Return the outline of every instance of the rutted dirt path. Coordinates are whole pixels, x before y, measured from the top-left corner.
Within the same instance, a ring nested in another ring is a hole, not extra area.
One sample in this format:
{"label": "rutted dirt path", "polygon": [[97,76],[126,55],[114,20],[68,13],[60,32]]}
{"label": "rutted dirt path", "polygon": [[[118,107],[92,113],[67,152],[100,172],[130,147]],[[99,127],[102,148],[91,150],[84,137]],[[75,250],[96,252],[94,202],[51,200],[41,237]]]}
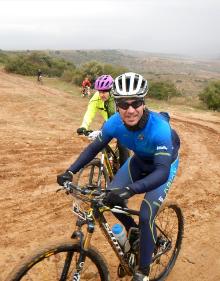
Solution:
{"label": "rutted dirt path", "polygon": [[[71,198],[61,193],[54,193],[57,188],[56,175],[69,165],[86,143],[73,133],[79,125],[87,102],[79,97],[73,98],[68,94],[25,80],[18,76],[10,75],[0,71],[0,135],[1,139],[0,172],[0,211],[1,215],[0,226],[0,281],[4,279],[16,262],[26,254],[28,250],[36,248],[50,238],[54,240],[63,237],[70,237],[74,222],[74,217],[71,212]],[[179,133],[182,141],[181,154],[181,163],[178,175],[168,198],[176,200],[182,206],[185,218],[185,234],[181,253],[173,270],[167,280],[171,281],[202,280],[216,281],[220,280],[220,259],[219,255],[220,243],[220,137],[220,115],[208,113],[204,114],[196,113],[189,115],[172,110],[171,112],[173,125]],[[113,280],[120,280],[116,278],[117,260],[112,259],[112,251],[105,242],[103,237],[97,235],[92,242],[104,253],[109,264]]]}

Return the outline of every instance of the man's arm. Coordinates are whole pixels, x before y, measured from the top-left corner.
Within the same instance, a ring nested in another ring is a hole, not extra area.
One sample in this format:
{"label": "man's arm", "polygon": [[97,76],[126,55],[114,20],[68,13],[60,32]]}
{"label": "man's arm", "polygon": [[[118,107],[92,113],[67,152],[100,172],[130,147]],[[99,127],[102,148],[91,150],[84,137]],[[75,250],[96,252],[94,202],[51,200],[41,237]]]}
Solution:
{"label": "man's arm", "polygon": [[67,170],[73,172],[71,173],[76,173],[93,159],[108,143],[111,139],[111,137],[104,136],[106,137],[102,138],[97,138],[83,151],[77,159]]}
{"label": "man's arm", "polygon": [[85,114],[82,122],[81,127],[88,129],[94,118],[96,114],[98,109],[97,108],[98,96],[97,98],[95,94],[92,99],[89,102],[86,113]]}
{"label": "man's arm", "polygon": [[142,179],[137,181],[130,185],[128,186],[136,193],[143,193],[148,192],[160,186],[165,183],[168,179],[170,171],[170,167],[172,163],[172,142],[171,137],[170,130],[165,132],[165,138],[164,136],[163,138],[162,131],[160,135],[160,131],[155,139],[155,147],[153,163],[154,167],[154,171]]}

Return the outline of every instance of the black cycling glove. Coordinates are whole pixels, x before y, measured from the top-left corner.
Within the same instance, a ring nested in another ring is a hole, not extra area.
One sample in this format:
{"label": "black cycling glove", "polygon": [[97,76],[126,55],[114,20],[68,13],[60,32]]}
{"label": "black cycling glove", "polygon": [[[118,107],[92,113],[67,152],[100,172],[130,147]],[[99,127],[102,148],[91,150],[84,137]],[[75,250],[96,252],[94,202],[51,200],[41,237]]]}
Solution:
{"label": "black cycling glove", "polygon": [[69,181],[71,182],[73,178],[73,173],[71,171],[68,171],[64,172],[64,173],[57,176],[57,183],[61,186],[63,186],[64,182]]}
{"label": "black cycling glove", "polygon": [[127,187],[123,188],[115,188],[113,189],[108,193],[107,194],[103,201],[104,204],[112,208],[112,207],[116,206],[120,206],[125,207],[126,205],[126,199],[128,199],[134,195],[135,193],[131,188]]}
{"label": "black cycling glove", "polygon": [[86,128],[82,127],[81,127],[77,129],[77,133],[80,135],[84,134],[86,132]]}

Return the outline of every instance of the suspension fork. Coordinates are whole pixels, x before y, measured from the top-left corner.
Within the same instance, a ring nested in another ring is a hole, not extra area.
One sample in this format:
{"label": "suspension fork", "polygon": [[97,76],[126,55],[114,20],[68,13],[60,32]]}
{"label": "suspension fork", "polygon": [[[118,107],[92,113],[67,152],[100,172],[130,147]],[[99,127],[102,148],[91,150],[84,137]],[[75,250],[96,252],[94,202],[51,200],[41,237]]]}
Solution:
{"label": "suspension fork", "polygon": [[98,177],[98,183],[97,181],[98,188],[99,186],[101,190],[101,176],[103,172],[105,159],[105,154],[103,149],[101,156],[100,167]]}
{"label": "suspension fork", "polygon": [[105,164],[106,165],[110,180],[112,180],[114,176],[112,168],[109,160],[108,155],[106,150],[103,151],[104,156]]}
{"label": "suspension fork", "polygon": [[[86,250],[88,250],[90,246],[91,239],[94,232],[95,227],[93,221],[89,222],[84,222],[80,220],[78,220],[77,223],[77,228],[73,233],[71,237],[72,238],[77,238],[79,239],[80,247],[80,254],[77,263],[76,268],[76,272],[74,273],[74,277],[78,278],[80,276],[80,272],[82,271],[86,256]],[[84,224],[87,223],[87,231],[85,237],[81,229],[82,225]],[[75,280],[74,278],[73,280]],[[77,278],[76,280],[78,280]]]}

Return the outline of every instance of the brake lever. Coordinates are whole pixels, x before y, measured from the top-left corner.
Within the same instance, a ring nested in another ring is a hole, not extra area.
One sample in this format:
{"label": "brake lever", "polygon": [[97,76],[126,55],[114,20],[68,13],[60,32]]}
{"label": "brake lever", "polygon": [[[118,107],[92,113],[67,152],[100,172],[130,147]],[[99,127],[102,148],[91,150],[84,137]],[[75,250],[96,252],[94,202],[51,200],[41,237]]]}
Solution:
{"label": "brake lever", "polygon": [[57,193],[64,189],[65,188],[59,188],[56,190],[56,194]]}

